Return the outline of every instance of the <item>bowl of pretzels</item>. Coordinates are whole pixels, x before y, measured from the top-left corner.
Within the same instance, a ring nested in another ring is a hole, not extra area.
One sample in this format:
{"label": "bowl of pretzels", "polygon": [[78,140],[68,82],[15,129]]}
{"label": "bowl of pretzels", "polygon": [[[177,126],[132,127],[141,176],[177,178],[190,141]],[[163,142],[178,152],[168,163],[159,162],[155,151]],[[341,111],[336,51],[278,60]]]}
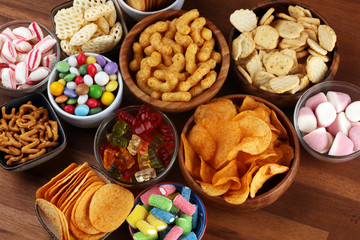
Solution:
{"label": "bowl of pretzels", "polygon": [[47,99],[40,93],[34,93],[29,95],[13,100],[1,106],[0,119],[0,166],[6,170],[15,171],[23,171],[36,166],[44,162],[49,160],[59,154],[66,147],[66,136],[59,120]]}
{"label": "bowl of pretzels", "polygon": [[190,110],[211,99],[221,88],[226,78],[229,69],[230,59],[229,49],[222,33],[212,22],[201,16],[197,8],[189,11],[177,10],[167,10],[147,17],[136,24],[125,38],[120,51],[119,60],[120,69],[126,88],[139,100],[165,112],[182,112]]}

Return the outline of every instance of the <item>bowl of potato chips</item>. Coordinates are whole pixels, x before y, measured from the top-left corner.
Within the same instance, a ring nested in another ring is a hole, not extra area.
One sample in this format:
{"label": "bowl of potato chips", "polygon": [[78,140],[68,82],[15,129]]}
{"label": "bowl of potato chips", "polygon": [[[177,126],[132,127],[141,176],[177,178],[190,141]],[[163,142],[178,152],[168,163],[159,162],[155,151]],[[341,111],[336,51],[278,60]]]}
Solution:
{"label": "bowl of potato chips", "polygon": [[247,95],[231,95],[220,98],[216,98],[198,107],[192,117],[188,120],[183,129],[178,155],[180,168],[186,181],[192,189],[202,197],[217,206],[225,206],[240,211],[253,211],[267,206],[275,201],[286,191],[293,181],[299,167],[300,157],[300,148],[296,133],[291,123],[283,112],[271,103],[261,98]]}
{"label": "bowl of potato chips", "polygon": [[136,24],[125,38],[120,51],[119,62],[122,75],[126,86],[133,95],[145,103],[166,112],[181,112],[189,110],[210,99],[220,90],[227,76],[230,58],[229,49],[221,31],[211,22],[200,15],[196,8],[187,12],[180,10],[176,11],[168,10],[149,16]]}
{"label": "bowl of potato chips", "polygon": [[228,42],[231,50],[231,64],[238,78],[234,81],[247,93],[264,98],[280,107],[293,107],[303,92],[311,86],[317,83],[333,79],[338,69],[340,58],[337,42],[337,37],[334,31],[321,16],[314,11],[295,3],[276,2],[257,6],[251,10],[245,9],[236,10],[229,16],[233,27],[229,35]]}

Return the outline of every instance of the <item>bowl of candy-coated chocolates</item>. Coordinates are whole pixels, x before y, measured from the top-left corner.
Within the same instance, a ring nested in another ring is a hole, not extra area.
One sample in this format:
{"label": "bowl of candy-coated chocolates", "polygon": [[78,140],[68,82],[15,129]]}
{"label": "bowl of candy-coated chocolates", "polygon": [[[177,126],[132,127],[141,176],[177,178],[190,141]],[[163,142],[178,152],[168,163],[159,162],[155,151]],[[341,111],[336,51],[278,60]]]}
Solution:
{"label": "bowl of candy-coated chocolates", "polygon": [[123,95],[123,82],[117,64],[109,59],[99,54],[89,53],[81,53],[69,57],[57,63],[50,76],[47,91],[50,102],[59,116],[71,125],[82,128],[91,128],[99,126],[102,120],[106,118],[109,114],[119,108]]}
{"label": "bowl of candy-coated chocolates", "polygon": [[[134,239],[174,239],[193,240],[202,239],[205,233],[207,222],[207,215],[205,206],[199,196],[188,187],[181,184],[169,182],[165,182],[150,187],[141,192],[136,198],[133,210],[129,215],[126,220],[129,226],[130,233]],[[147,236],[149,238],[142,238]]]}
{"label": "bowl of candy-coated chocolates", "polygon": [[175,162],[178,149],[179,138],[175,126],[165,114],[144,104],[136,106],[130,106],[120,109],[115,112],[110,114],[99,126],[95,135],[94,144],[94,154],[100,168],[115,182],[125,187],[129,187],[144,188],[157,183],[167,175]]}

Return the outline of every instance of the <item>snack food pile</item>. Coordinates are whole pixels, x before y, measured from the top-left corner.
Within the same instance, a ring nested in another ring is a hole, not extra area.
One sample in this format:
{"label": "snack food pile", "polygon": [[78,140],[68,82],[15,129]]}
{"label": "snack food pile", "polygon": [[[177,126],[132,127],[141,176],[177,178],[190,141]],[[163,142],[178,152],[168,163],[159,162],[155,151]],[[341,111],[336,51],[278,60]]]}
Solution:
{"label": "snack food pile", "polygon": [[54,226],[61,239],[100,239],[108,233],[115,230],[123,223],[130,212],[134,204],[134,195],[127,189],[115,184],[108,184],[91,169],[88,163],[80,165],[73,163],[43,186],[38,189],[36,193],[36,202],[38,206],[44,213]]}
{"label": "snack food pile", "polygon": [[221,62],[221,55],[215,49],[215,40],[212,35],[212,31],[205,27],[206,21],[205,17],[200,17],[197,9],[193,9],[185,13],[181,16],[170,21],[159,21],[149,26],[140,34],[139,41],[133,44],[133,59],[129,65],[130,70],[136,73],[136,82],[139,88],[145,93],[155,99],[160,99],[163,101],[189,101],[211,87],[217,78],[217,73],[214,69],[217,64]]}
{"label": "snack food pile", "polygon": [[0,152],[5,153],[4,158],[8,166],[26,162],[30,160],[38,157],[50,151],[58,145],[58,122],[49,119],[48,110],[42,107],[36,107],[30,101],[25,104],[21,105],[18,110],[17,108],[7,109],[3,106],[1,109],[2,118],[0,120]]}
{"label": "snack food pile", "polygon": [[107,141],[100,146],[100,153],[103,159],[105,169],[107,169],[113,177],[122,181],[133,182],[144,182],[157,177],[170,163],[174,150],[175,144],[174,133],[171,126],[164,122],[160,114],[154,111],[147,105],[142,105],[135,116],[126,111],[119,112],[117,121],[112,128],[112,131],[107,134]]}
{"label": "snack food pile", "polygon": [[288,14],[281,12],[275,12],[275,8],[271,8],[262,16],[256,16],[253,11],[245,9],[236,10],[230,17],[230,21],[237,30],[242,33],[232,41],[232,57],[235,61],[238,69],[241,73],[250,83],[262,90],[278,94],[287,93],[294,94],[307,88],[312,83],[316,84],[322,80],[328,70],[327,63],[331,62],[331,53],[335,46],[337,40],[337,36],[331,27],[322,23],[319,18],[313,17],[310,11],[300,6],[294,6],[290,5],[288,8]]}
{"label": "snack food pile", "polygon": [[199,214],[198,207],[190,198],[191,194],[191,189],[187,187],[182,188],[180,193],[173,184],[164,184],[160,186],[156,186],[148,190],[140,196],[141,203],[138,203],[126,219],[129,225],[135,230],[137,230],[133,235],[133,239],[137,240],[148,239],[158,239],[171,240],[175,239],[184,240],[197,240],[198,238],[194,232],[198,225]]}
{"label": "snack food pile", "polygon": [[360,101],[351,102],[351,97],[347,94],[342,92],[328,91],[327,93],[321,92],[309,98],[306,102],[304,107],[300,108],[297,119],[299,130],[304,134],[303,139],[311,148],[320,153],[326,153],[333,156],[344,156],[360,150]]}
{"label": "snack food pile", "polygon": [[28,27],[21,26],[13,29],[7,28],[0,34],[0,47],[1,51],[0,58],[0,66],[1,70],[0,77],[2,86],[7,88],[16,89],[23,89],[37,84],[47,77],[56,63],[57,53],[53,53],[53,47],[56,43],[56,39],[49,35],[45,36],[40,26],[36,22],[32,22]]}
{"label": "snack food pile", "polygon": [[165,7],[171,3],[173,1],[167,0],[156,0],[152,1],[146,0],[125,0],[126,3],[133,8],[140,11],[152,11],[159,10]]}
{"label": "snack food pile", "polygon": [[114,62],[107,62],[102,55],[94,56],[87,56],[83,53],[80,53],[77,57],[73,56],[70,56],[67,61],[61,61],[56,64],[56,69],[59,73],[59,79],[51,83],[50,88],[50,92],[54,97],[56,102],[65,112],[79,116],[83,116],[92,115],[100,112],[114,101],[118,87],[118,78],[117,80],[118,65]]}
{"label": "snack food pile", "polygon": [[54,17],[55,27],[55,32],[60,41],[61,48],[68,56],[80,53],[80,52],[103,53],[112,50],[119,42],[122,36],[123,30],[120,22],[117,22],[117,16],[115,7],[112,0],[107,1],[105,0],[94,1],[78,0],[74,0],[72,7],[59,10]]}
{"label": "snack food pile", "polygon": [[284,173],[288,171],[294,156],[294,149],[290,144],[286,130],[278,119],[276,113],[264,104],[256,101],[250,97],[246,97],[239,108],[231,100],[223,98],[215,99],[206,104],[201,105],[195,110],[194,117],[195,124],[186,136],[182,133],[181,138],[184,144],[185,168],[200,185],[203,191],[210,196],[220,196],[227,202],[233,204],[243,204],[249,197],[254,198],[265,182],[274,175]]}

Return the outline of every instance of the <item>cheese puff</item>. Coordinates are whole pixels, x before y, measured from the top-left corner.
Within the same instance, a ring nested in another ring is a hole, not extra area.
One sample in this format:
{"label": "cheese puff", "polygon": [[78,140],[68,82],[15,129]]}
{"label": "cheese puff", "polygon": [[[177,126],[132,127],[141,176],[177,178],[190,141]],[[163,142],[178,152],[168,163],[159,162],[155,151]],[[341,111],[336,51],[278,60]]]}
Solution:
{"label": "cheese puff", "polygon": [[168,70],[178,72],[182,72],[185,67],[185,58],[183,54],[179,53],[178,53],[173,56],[172,61],[173,62],[171,66],[168,67]]}
{"label": "cheese puff", "polygon": [[190,35],[195,43],[199,46],[199,47],[203,45],[204,41],[204,40],[201,35],[201,30],[204,26],[206,23],[206,19],[203,17],[199,17],[192,22],[190,26],[191,30]]}
{"label": "cheese puff", "polygon": [[199,67],[203,65],[207,65],[211,68],[209,69],[214,69],[216,66],[216,60],[212,58],[210,58],[210,59],[204,62],[201,62],[196,65]]}
{"label": "cheese puff", "polygon": [[194,43],[193,43],[189,45],[185,53],[186,67],[186,71],[191,74],[193,74],[197,68],[196,61],[196,55],[198,51],[198,46]]}
{"label": "cheese puff", "polygon": [[169,101],[173,102],[178,101],[190,101],[191,97],[191,94],[188,92],[167,92],[162,94],[162,101]]}
{"label": "cheese puff", "polygon": [[156,51],[152,45],[150,45],[144,48],[144,52],[146,56],[150,56],[154,51]]}
{"label": "cheese puff", "polygon": [[[155,70],[153,74],[154,77],[158,79],[164,79],[166,74],[170,71],[167,69],[158,69],[160,70]],[[188,76],[184,73],[176,72],[172,71],[173,75],[174,73],[176,77],[177,77],[179,82],[181,81],[185,81],[185,78],[186,80]]]}
{"label": "cheese puff", "polygon": [[153,52],[150,57],[145,58],[141,61],[140,70],[137,72],[136,77],[138,87],[144,92],[149,95],[151,95],[152,91],[153,91],[147,84],[148,77],[149,79],[151,75],[151,67],[155,67],[160,64],[161,60],[161,54],[157,52]]}
{"label": "cheese puff", "polygon": [[150,75],[148,76],[143,74],[143,72],[139,71],[136,75],[136,82],[141,91],[142,91],[148,95],[152,95],[151,94],[154,90],[146,84],[148,79],[151,75],[151,68],[150,71]]}
{"label": "cheese puff", "polygon": [[204,38],[206,40],[210,40],[212,37],[212,31],[209,29],[205,27],[204,26],[201,30],[201,34],[202,38]]}
{"label": "cheese puff", "polygon": [[166,32],[164,31],[168,30],[169,24],[168,22],[163,21],[159,21],[149,26],[140,34],[139,41],[140,45],[144,48],[150,45],[150,38],[153,33],[158,32]]}
{"label": "cheese puff", "polygon": [[135,71],[134,72],[139,70],[141,61],[143,58],[143,51],[141,45],[137,42],[135,42],[132,47],[133,51],[133,55],[134,57],[132,61],[130,62],[129,67],[131,71]]}
{"label": "cheese puff", "polygon": [[155,99],[160,100],[161,98],[162,93],[159,91],[153,91],[150,96]]}
{"label": "cheese puff", "polygon": [[193,9],[185,13],[181,16],[179,18],[176,24],[176,27],[177,31],[184,35],[189,34],[191,29],[190,28],[189,26],[190,22],[199,17],[199,13],[197,9]]}
{"label": "cheese puff", "polygon": [[209,40],[206,40],[201,48],[197,54],[197,56],[198,60],[203,62],[208,60],[210,58],[213,48],[214,50],[215,43],[215,39],[213,38]]}
{"label": "cheese puff", "polygon": [[178,82],[178,79],[173,72],[169,71],[167,73],[163,75],[163,78],[159,79],[154,77],[150,77],[147,82],[149,86],[155,90],[163,92],[169,92],[173,90],[176,86]]}
{"label": "cheese puff", "polygon": [[201,87],[205,89],[210,88],[216,80],[217,76],[217,73],[213,70],[211,71],[206,75],[205,79],[201,80]]}
{"label": "cheese puff", "polygon": [[184,47],[188,47],[193,41],[191,37],[188,35],[184,35],[179,32],[176,32],[175,37],[175,42]]}
{"label": "cheese puff", "polygon": [[192,98],[193,98],[199,95],[205,91],[205,89],[201,87],[201,82],[200,82],[197,84],[188,91],[191,94]]}
{"label": "cheese puff", "polygon": [[177,32],[176,25],[178,18],[176,18],[172,20],[169,24],[169,29],[164,33],[164,37],[171,39],[174,39],[176,32]]}
{"label": "cheese puff", "polygon": [[193,75],[192,75],[185,81],[180,83],[179,87],[180,91],[184,91],[184,92],[188,91],[191,87],[195,86],[207,73],[209,73],[212,68],[212,66],[216,65],[216,61],[215,60],[211,58],[209,61],[205,62],[199,66],[197,70],[195,71]]}
{"label": "cheese puff", "polygon": [[183,53],[183,47],[175,42],[175,41],[169,38],[165,37],[162,40],[163,43],[168,45],[171,46],[172,50],[173,50],[174,54],[179,53]]}
{"label": "cheese puff", "polygon": [[216,52],[217,51],[213,50],[210,57],[214,59],[215,60],[217,64],[221,62],[222,58],[220,53]]}
{"label": "cheese puff", "polygon": [[162,58],[165,66],[168,67],[172,65],[173,64],[172,59],[172,57],[168,55],[162,54]]}
{"label": "cheese puff", "polygon": [[155,50],[156,50],[162,54],[169,55],[173,54],[172,53],[172,49],[169,45],[165,44],[162,40],[162,37],[160,33],[158,32],[156,32],[152,34],[150,38],[150,42],[151,46],[153,46]]}

